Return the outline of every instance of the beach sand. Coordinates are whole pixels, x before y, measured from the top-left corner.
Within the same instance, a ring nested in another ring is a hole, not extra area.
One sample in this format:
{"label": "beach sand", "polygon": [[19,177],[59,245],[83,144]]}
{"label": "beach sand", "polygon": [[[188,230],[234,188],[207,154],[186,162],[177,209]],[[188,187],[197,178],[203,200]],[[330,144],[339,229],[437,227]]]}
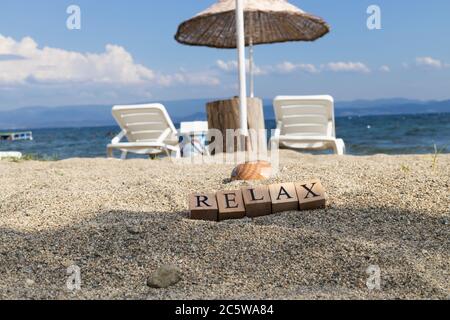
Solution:
{"label": "beach sand", "polygon": [[[432,155],[414,156],[397,156],[343,157],[302,155],[292,151],[282,151],[280,176],[267,182],[292,182],[319,177],[328,191],[328,206],[325,210],[283,213],[251,220],[247,219],[217,223],[188,220],[187,197],[190,192],[234,189],[246,183],[229,183],[232,166],[216,165],[199,166],[174,164],[167,160],[141,160],[73,159],[56,162],[25,161],[21,162],[0,161],[0,299],[11,299],[304,299],[412,299],[421,298],[449,299],[450,292],[450,155],[441,155],[434,169]],[[147,286],[147,278],[161,265],[173,265],[182,271],[182,281],[167,289],[153,289]],[[82,288],[77,292],[69,292],[66,286],[67,268],[74,264],[81,268]],[[370,265],[379,265],[381,273],[381,290],[370,291],[365,284],[369,276],[366,271]]]}

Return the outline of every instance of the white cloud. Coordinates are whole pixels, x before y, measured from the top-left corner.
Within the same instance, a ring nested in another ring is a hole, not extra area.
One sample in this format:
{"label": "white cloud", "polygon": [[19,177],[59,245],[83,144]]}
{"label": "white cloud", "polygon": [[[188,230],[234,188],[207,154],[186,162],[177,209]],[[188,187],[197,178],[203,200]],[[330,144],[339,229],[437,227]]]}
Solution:
{"label": "white cloud", "polygon": [[[221,60],[217,60],[216,62],[216,66],[222,71],[226,72],[227,73],[232,73],[237,72],[238,66],[238,62],[235,60],[225,61]],[[255,64],[254,64],[253,68],[253,72],[255,76],[262,75],[266,75],[269,71],[264,68],[260,67]],[[250,68],[250,63],[249,59],[246,59],[246,71],[249,72]]]}
{"label": "white cloud", "polygon": [[209,95],[214,96],[220,81],[216,70],[209,68],[193,71],[181,69],[172,73],[164,73],[135,62],[131,54],[123,47],[117,45],[107,44],[103,52],[97,53],[79,52],[47,47],[41,47],[30,37],[18,40],[0,35],[0,109],[36,105],[56,106],[69,105],[120,104],[149,101],[163,97],[167,99],[189,97],[194,97],[198,95]]}
{"label": "white cloud", "polygon": [[237,61],[233,60],[229,61],[217,60],[216,63],[217,67],[221,70],[227,72],[234,72],[236,71],[238,66]]}
{"label": "white cloud", "polygon": [[[256,75],[266,75],[272,73],[280,73],[285,74],[297,72],[305,72],[313,74],[317,74],[324,71],[341,72],[371,73],[371,69],[368,66],[361,62],[332,62],[318,66],[312,64],[300,63],[296,63],[288,61],[285,61],[276,65],[266,65],[261,67],[255,66],[254,71]],[[216,65],[219,69],[225,72],[236,72],[239,64],[234,60],[229,61],[217,60]],[[390,71],[389,66],[383,66],[383,71],[387,72]],[[249,70],[249,63],[247,59],[247,73]]]}
{"label": "white cloud", "polygon": [[182,84],[196,86],[217,86],[221,84],[220,79],[216,77],[208,72],[190,72],[183,70],[179,72],[171,75],[159,75],[158,83],[164,86],[170,86],[178,84]]}
{"label": "white cloud", "polygon": [[450,65],[445,63],[440,60],[430,57],[419,57],[417,58],[416,59],[416,65],[419,66],[432,68],[437,69],[442,69],[448,67],[450,67]]}
{"label": "white cloud", "polygon": [[134,62],[132,56],[122,47],[115,45],[108,44],[103,53],[96,54],[92,53],[83,53],[48,47],[39,48],[37,43],[31,38],[27,37],[19,41],[0,35],[0,55],[4,57],[13,56],[21,58],[9,59],[5,58],[0,61],[0,83],[19,84],[28,82],[49,83],[86,82],[116,84],[134,84],[156,80],[156,75],[154,71]]}
{"label": "white cloud", "polygon": [[365,73],[369,73],[371,72],[370,68],[363,63],[361,62],[331,62],[327,64],[322,66],[322,69],[329,71],[336,72],[350,72]]}
{"label": "white cloud", "polygon": [[39,48],[37,43],[31,38],[27,37],[19,41],[0,35],[0,84],[18,85],[30,83],[51,84],[82,84],[127,85],[131,86],[142,85],[160,85],[165,86],[180,85],[218,85],[220,80],[207,72],[199,73],[192,73],[182,70],[174,74],[167,75],[155,71],[135,62],[131,54],[123,47],[110,44],[106,45],[104,53],[84,53],[48,47]]}
{"label": "white cloud", "polygon": [[391,70],[389,66],[385,65],[384,65],[380,67],[380,71],[383,72],[387,73],[391,72]]}
{"label": "white cloud", "polygon": [[311,73],[316,73],[320,72],[316,66],[312,64],[297,64],[287,61],[281,63],[276,66],[276,70],[282,73],[290,73],[298,71],[301,71]]}

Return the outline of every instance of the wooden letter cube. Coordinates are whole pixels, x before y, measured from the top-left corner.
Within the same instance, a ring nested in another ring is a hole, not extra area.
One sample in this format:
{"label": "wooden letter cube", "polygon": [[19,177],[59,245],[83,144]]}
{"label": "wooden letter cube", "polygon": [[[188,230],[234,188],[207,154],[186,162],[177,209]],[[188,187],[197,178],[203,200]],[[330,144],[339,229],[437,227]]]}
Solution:
{"label": "wooden letter cube", "polygon": [[296,183],[297,194],[299,199],[300,206],[300,210],[311,210],[316,209],[325,208],[326,204],[326,194],[324,189],[320,181],[316,179],[303,183]]}
{"label": "wooden letter cube", "polygon": [[241,190],[235,190],[233,191],[222,191],[217,193],[216,195],[219,211],[219,215],[218,220],[220,221],[232,219],[240,219],[244,218],[246,213]]}
{"label": "wooden letter cube", "polygon": [[272,214],[272,204],[268,186],[258,186],[256,187],[244,187],[241,189],[242,191],[244,202],[246,209],[246,213],[247,217],[253,218]]}
{"label": "wooden letter cube", "polygon": [[191,215],[191,219],[198,220],[214,221],[218,221],[218,207],[215,194],[211,194],[194,194],[190,195],[189,200],[190,211]]}
{"label": "wooden letter cube", "polygon": [[269,185],[270,194],[272,202],[272,212],[275,213],[298,210],[299,208],[299,203],[297,194],[295,186],[293,183],[283,183],[285,184]]}

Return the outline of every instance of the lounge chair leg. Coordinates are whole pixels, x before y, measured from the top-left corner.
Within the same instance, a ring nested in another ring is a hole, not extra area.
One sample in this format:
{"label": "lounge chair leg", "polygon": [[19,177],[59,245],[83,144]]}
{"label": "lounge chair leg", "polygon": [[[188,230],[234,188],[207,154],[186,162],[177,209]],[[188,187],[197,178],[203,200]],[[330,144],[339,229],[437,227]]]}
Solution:
{"label": "lounge chair leg", "polygon": [[345,154],[345,145],[343,141],[340,141],[338,140],[334,142],[332,146],[333,146],[334,153],[340,156],[346,155]]}
{"label": "lounge chair leg", "polygon": [[181,158],[181,149],[178,147],[168,146],[170,147],[168,147],[164,149],[168,157],[171,158],[175,152],[175,158],[177,159]]}
{"label": "lounge chair leg", "polygon": [[127,151],[123,151],[121,156],[121,160],[126,160],[127,158],[128,152]]}
{"label": "lounge chair leg", "polygon": [[181,149],[179,148],[177,148],[176,153],[176,158],[179,159],[181,158]]}
{"label": "lounge chair leg", "polygon": [[107,157],[109,158],[113,158],[113,148],[107,148]]}
{"label": "lounge chair leg", "polygon": [[342,139],[338,139],[337,142],[338,151],[338,155],[341,155],[342,156],[346,154],[346,148],[345,143]]}

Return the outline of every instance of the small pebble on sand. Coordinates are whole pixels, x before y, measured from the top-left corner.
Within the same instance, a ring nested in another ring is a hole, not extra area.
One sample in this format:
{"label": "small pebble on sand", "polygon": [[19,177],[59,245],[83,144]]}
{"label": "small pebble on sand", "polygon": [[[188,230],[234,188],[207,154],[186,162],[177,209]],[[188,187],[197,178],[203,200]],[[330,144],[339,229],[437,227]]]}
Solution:
{"label": "small pebble on sand", "polygon": [[155,273],[151,274],[147,281],[147,285],[152,288],[163,289],[167,288],[171,286],[175,285],[182,280],[181,271],[177,268],[173,266],[168,265],[160,267]]}

